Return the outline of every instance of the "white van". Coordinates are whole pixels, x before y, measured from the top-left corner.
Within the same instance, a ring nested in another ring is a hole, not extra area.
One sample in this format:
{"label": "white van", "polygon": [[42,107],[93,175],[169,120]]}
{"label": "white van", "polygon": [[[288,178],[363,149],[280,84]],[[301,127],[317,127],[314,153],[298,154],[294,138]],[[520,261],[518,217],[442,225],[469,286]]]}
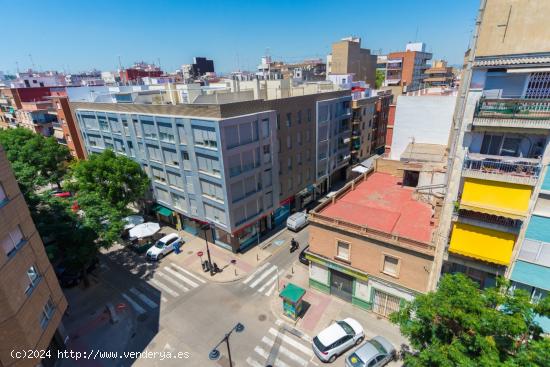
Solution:
{"label": "white van", "polygon": [[293,231],[297,231],[306,226],[308,222],[307,218],[307,214],[303,212],[297,212],[290,216],[287,220],[286,224],[287,228]]}

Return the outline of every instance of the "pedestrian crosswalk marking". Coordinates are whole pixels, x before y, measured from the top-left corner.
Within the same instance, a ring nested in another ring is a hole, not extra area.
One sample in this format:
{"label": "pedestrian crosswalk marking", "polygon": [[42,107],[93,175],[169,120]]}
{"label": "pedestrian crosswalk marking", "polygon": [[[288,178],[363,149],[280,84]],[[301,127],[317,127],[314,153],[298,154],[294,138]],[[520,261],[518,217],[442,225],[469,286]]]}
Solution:
{"label": "pedestrian crosswalk marking", "polygon": [[126,294],[125,293],[121,293],[121,295],[125,300],[129,302],[132,307],[138,314],[142,314],[146,313],[146,310],[142,307],[139,304]]}
{"label": "pedestrian crosswalk marking", "polygon": [[[258,346],[256,346],[254,350],[256,353],[265,359],[268,360],[269,356],[269,353],[262,348]],[[277,357],[274,362],[274,366],[279,367],[290,367],[289,365],[283,362],[279,359]]]}
{"label": "pedestrian crosswalk marking", "polygon": [[205,280],[189,271],[175,264],[171,264],[170,266],[190,276],[195,279],[201,283],[206,283],[206,280]]}
{"label": "pedestrian crosswalk marking", "polygon": [[179,297],[179,294],[173,290],[157,280],[153,279],[150,279],[149,282],[167,293],[174,297]]}
{"label": "pedestrian crosswalk marking", "polygon": [[272,285],[265,294],[266,296],[270,296],[275,289],[277,285],[275,282],[273,285],[272,283]]}
{"label": "pedestrian crosswalk marking", "polygon": [[158,306],[158,304],[156,303],[144,294],[137,290],[136,288],[132,287],[129,291],[138,297],[141,301],[147,305],[152,308],[157,308]]}
{"label": "pedestrian crosswalk marking", "polygon": [[195,288],[199,286],[198,284],[172,269],[168,267],[164,267],[163,270],[168,272],[174,276],[178,278],[188,284],[192,287]]}
{"label": "pedestrian crosswalk marking", "polygon": [[169,282],[178,288],[186,292],[190,290],[176,280],[174,279],[170,276],[158,271],[156,274],[165,280]]}
{"label": "pedestrian crosswalk marking", "polygon": [[[306,366],[308,362],[304,359],[300,357],[282,345],[281,345],[279,346],[278,347],[278,352],[281,353],[285,355],[302,366]],[[265,344],[270,348],[272,348],[276,341],[265,336],[262,338],[262,342]]]}
{"label": "pedestrian crosswalk marking", "polygon": [[[312,341],[312,339],[309,335],[301,333],[302,335],[294,335],[309,343],[313,342]],[[293,327],[291,326],[280,319],[277,319],[275,322],[276,325],[280,327],[282,326],[285,327]]]}
{"label": "pedestrian crosswalk marking", "polygon": [[258,289],[258,292],[262,292],[268,287],[276,281],[283,273],[284,272],[280,271],[278,273],[274,275],[265,282],[263,286]]}
{"label": "pedestrian crosswalk marking", "polygon": [[270,263],[267,262],[262,265],[247,278],[242,282],[245,284],[246,284],[250,282],[254,277],[265,269]]}
{"label": "pedestrian crosswalk marking", "polygon": [[262,365],[258,362],[250,357],[249,356],[246,360],[247,364],[252,367],[265,367]]}
{"label": "pedestrian crosswalk marking", "polygon": [[274,265],[265,271],[253,282],[250,285],[251,288],[255,288],[261,281],[274,271],[276,271],[278,266]]}
{"label": "pedestrian crosswalk marking", "polygon": [[308,355],[308,356],[312,356],[313,355],[313,351],[309,348],[298,342],[294,339],[278,331],[273,328],[270,328],[268,332],[276,337],[280,337],[284,342],[289,344],[295,348]]}

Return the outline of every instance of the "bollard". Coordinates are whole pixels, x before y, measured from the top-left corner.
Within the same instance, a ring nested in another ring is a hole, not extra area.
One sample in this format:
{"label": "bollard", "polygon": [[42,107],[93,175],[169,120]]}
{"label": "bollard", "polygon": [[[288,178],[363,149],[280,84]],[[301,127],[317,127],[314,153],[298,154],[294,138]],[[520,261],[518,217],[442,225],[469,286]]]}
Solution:
{"label": "bollard", "polygon": [[257,252],[257,261],[259,261],[259,254]]}
{"label": "bollard", "polygon": [[291,274],[294,274],[294,270],[292,265],[291,272]]}
{"label": "bollard", "polygon": [[237,270],[235,267],[234,272],[235,276],[237,276]]}

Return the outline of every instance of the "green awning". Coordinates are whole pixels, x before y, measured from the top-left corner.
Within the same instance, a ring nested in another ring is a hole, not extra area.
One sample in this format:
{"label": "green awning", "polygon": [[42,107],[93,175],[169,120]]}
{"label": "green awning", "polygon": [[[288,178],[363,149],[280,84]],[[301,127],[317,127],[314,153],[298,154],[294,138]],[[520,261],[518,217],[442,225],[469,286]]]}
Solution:
{"label": "green awning", "polygon": [[288,283],[284,289],[280,292],[279,296],[291,302],[292,303],[297,303],[304,295],[306,291],[302,288],[293,284],[294,283]]}
{"label": "green awning", "polygon": [[161,215],[164,216],[171,216],[173,215],[173,211],[172,210],[158,204],[152,209]]}

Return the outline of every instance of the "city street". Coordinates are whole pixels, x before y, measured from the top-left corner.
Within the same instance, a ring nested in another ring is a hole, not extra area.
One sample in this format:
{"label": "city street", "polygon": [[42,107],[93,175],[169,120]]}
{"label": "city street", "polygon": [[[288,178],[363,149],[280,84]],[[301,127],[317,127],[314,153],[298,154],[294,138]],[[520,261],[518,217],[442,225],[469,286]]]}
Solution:
{"label": "city street", "polygon": [[[201,274],[195,273],[177,264],[182,256],[187,256],[191,262],[192,253],[171,254],[158,263],[149,263],[140,255],[125,250],[111,252],[104,255],[92,286],[86,290],[72,289],[67,292],[70,304],[74,293],[88,294],[81,303],[88,305],[88,310],[81,305],[71,308],[83,310],[83,318],[93,318],[86,322],[74,314],[69,314],[66,323],[71,336],[68,349],[83,350],[98,349],[123,352],[142,351],[155,352],[186,353],[187,359],[162,359],[161,354],[154,358],[139,358],[105,359],[93,361],[78,361],[78,365],[111,366],[135,365],[140,366],[160,365],[165,366],[230,366],[225,342],[218,347],[222,357],[217,361],[209,361],[208,354],[239,321],[245,326],[241,333],[233,332],[230,338],[231,354],[234,366],[250,366],[255,367],[272,365],[282,367],[305,366],[315,366],[321,363],[313,354],[311,347],[311,333],[298,331],[290,321],[277,313],[278,289],[283,282],[298,276],[307,277],[307,267],[298,261],[298,255],[307,242],[308,227],[297,233],[292,233],[285,229],[272,239],[259,245],[272,251],[271,256],[260,262],[256,268],[235,280],[220,282],[206,273]],[[115,324],[109,323],[104,313],[103,324],[90,308],[96,307],[102,312],[108,302],[114,305],[120,318]],[[335,303],[336,308],[349,308],[350,316],[360,319],[368,314],[347,304],[342,307]],[[300,242],[300,250],[290,253],[289,244],[292,236]],[[343,366],[345,358],[341,357],[332,365]],[[63,360],[60,365],[68,366],[75,361]],[[326,326],[319,322],[315,329]],[[363,324],[366,331],[370,328]]]}

